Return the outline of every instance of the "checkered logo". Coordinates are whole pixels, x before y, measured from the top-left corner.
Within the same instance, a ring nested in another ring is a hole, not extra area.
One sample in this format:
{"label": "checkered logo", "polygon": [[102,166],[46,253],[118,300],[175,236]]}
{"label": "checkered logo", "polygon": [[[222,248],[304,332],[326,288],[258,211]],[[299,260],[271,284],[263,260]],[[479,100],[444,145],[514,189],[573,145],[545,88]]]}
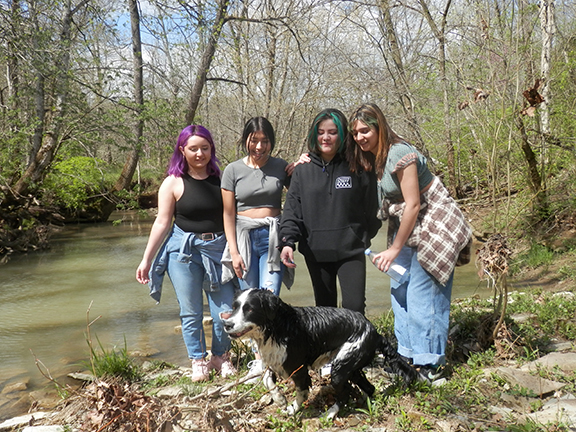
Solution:
{"label": "checkered logo", "polygon": [[352,181],[351,176],[342,176],[337,178],[336,179],[335,184],[335,188],[338,189],[351,189],[352,187]]}

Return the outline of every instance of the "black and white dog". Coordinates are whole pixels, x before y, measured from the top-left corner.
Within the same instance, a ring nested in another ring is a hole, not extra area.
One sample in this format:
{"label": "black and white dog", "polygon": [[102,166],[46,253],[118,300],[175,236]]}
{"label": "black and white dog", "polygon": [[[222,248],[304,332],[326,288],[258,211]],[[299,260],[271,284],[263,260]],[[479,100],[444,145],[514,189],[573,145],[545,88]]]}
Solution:
{"label": "black and white dog", "polygon": [[322,307],[292,307],[267,290],[250,289],[242,292],[235,300],[231,312],[221,314],[225,330],[231,338],[249,337],[255,341],[264,364],[272,371],[272,376],[265,374],[264,383],[270,391],[275,402],[286,408],[287,401],[275,385],[274,374],[283,379],[293,378],[297,391],[296,400],[285,410],[291,415],[298,411],[307,398],[311,380],[307,369],[317,370],[326,363],[331,363],[331,384],[335,391],[337,403],[327,411],[330,418],[336,416],[340,407],[346,402],[350,394],[352,382],[370,396],[374,393],[375,389],[365,376],[362,369],[372,361],[378,351],[382,354],[392,371],[403,377],[408,384],[417,379],[419,373],[402,359],[388,342],[362,314],[344,308]]}

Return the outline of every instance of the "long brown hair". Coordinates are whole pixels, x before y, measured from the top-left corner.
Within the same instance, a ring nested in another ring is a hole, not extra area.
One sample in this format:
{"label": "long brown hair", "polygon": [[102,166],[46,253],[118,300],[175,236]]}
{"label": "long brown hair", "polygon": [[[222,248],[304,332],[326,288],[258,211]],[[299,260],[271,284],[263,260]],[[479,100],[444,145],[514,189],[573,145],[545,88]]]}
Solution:
{"label": "long brown hair", "polygon": [[368,103],[362,105],[355,110],[350,117],[348,125],[351,133],[357,121],[361,121],[366,124],[369,128],[376,131],[378,136],[378,145],[376,155],[371,152],[364,152],[351,136],[346,155],[352,172],[362,169],[366,171],[370,171],[374,170],[380,179],[383,174],[388,152],[391,145],[404,140],[392,130],[380,108],[376,104]]}

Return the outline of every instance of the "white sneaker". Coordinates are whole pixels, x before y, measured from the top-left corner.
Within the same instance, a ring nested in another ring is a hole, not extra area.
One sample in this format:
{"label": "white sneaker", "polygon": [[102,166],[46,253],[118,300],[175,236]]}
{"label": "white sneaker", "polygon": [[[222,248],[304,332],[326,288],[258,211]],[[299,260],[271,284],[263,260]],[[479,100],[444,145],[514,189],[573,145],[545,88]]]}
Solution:
{"label": "white sneaker", "polygon": [[261,376],[265,369],[264,365],[261,359],[257,359],[249,362],[248,365],[249,371],[247,375],[249,376],[253,376],[254,374],[254,377],[249,379],[250,380],[245,381],[245,383],[252,384],[257,383],[260,379]]}

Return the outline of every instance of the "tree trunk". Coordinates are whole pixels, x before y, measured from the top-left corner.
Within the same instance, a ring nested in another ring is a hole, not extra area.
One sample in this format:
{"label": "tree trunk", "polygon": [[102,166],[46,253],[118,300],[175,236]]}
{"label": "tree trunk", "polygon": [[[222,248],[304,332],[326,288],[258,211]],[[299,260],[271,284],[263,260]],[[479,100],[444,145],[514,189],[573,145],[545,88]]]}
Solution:
{"label": "tree trunk", "polygon": [[226,14],[229,4],[229,0],[218,0],[217,7],[217,13],[209,35],[208,43],[203,52],[193,89],[190,98],[187,110],[185,116],[186,124],[189,125],[193,123],[194,119],[207,78],[208,72],[210,68],[223,25],[226,19]]}
{"label": "tree trunk", "polygon": [[539,107],[542,125],[542,131],[543,135],[550,135],[550,107],[551,103],[550,84],[550,71],[551,65],[552,43],[555,32],[555,17],[554,13],[555,5],[555,0],[542,0],[540,3],[540,19],[542,35],[541,70],[541,75],[543,79],[543,87],[541,93],[544,100]]}
{"label": "tree trunk", "polygon": [[265,107],[263,116],[269,118],[274,90],[276,63],[276,48],[277,42],[276,33],[276,29],[271,29],[267,27],[266,29],[267,35],[267,53],[268,59],[267,72],[266,93],[265,97],[266,101]]}
{"label": "tree trunk", "polygon": [[535,154],[529,142],[529,140],[522,117],[522,114],[518,114],[516,118],[516,124],[521,136],[521,147],[528,165],[529,174],[528,178],[531,191],[534,195],[536,203],[535,207],[537,211],[542,211],[547,208],[546,201],[546,195],[542,188],[542,182],[541,175],[538,168],[538,162]]}
{"label": "tree trunk", "polygon": [[[540,118],[541,122],[541,145],[542,151],[541,158],[542,188],[545,192],[547,189],[546,178],[547,180],[546,170],[549,164],[548,155],[548,145],[547,138],[551,135],[550,120],[550,107],[552,104],[552,96],[550,90],[550,74],[552,47],[552,43],[555,32],[555,22],[554,18],[555,0],[542,0],[540,3],[540,21],[542,36],[541,68],[541,77],[543,80],[543,85],[541,93],[543,100],[539,107]],[[542,209],[544,212],[548,209]]]}
{"label": "tree trunk", "polygon": [[[9,37],[7,43],[7,84],[8,88],[9,104],[12,109],[7,112],[10,117],[17,115],[19,104],[19,78],[18,71],[19,67],[18,54],[18,48],[15,40],[20,32],[21,12],[19,1],[13,1],[11,9],[12,33]],[[15,123],[11,121],[8,123],[12,125]]]}
{"label": "tree trunk", "polygon": [[133,57],[134,89],[133,87],[135,120],[133,126],[134,141],[128,155],[120,176],[112,190],[116,192],[124,189],[128,189],[138,164],[142,140],[144,124],[142,116],[144,106],[143,85],[143,65],[142,48],[140,28],[140,20],[138,0],[128,0],[128,4],[131,20],[131,25]]}
{"label": "tree trunk", "polygon": [[399,93],[399,101],[404,113],[408,119],[408,123],[414,137],[416,146],[427,156],[428,156],[424,141],[421,134],[418,120],[415,114],[412,96],[405,71],[401,49],[398,42],[394,21],[390,12],[390,0],[381,0],[379,4],[384,28],[384,32],[388,41],[392,58],[397,75],[392,74],[392,78],[395,83]]}
{"label": "tree trunk", "polygon": [[422,12],[438,42],[438,65],[443,95],[443,113],[445,144],[447,159],[448,181],[447,187],[453,197],[457,197],[460,189],[456,175],[456,170],[454,146],[451,134],[451,111],[450,107],[448,81],[446,67],[446,29],[448,12],[451,6],[451,0],[447,0],[441,20],[440,26],[437,25],[430,12],[425,0],[419,0],[422,10]]}
{"label": "tree trunk", "polygon": [[[60,37],[59,54],[55,61],[58,66],[58,72],[55,78],[56,86],[56,100],[48,118],[44,118],[44,86],[39,69],[36,96],[37,120],[40,124],[34,137],[42,143],[32,154],[27,168],[12,189],[15,194],[24,194],[31,183],[41,181],[48,167],[52,162],[58,147],[67,107],[67,99],[69,91],[70,53],[72,45],[71,30],[73,17],[76,12],[87,4],[90,0],[83,0],[76,6],[68,5],[68,9],[62,21],[62,27]],[[42,127],[42,133],[39,132]]]}

